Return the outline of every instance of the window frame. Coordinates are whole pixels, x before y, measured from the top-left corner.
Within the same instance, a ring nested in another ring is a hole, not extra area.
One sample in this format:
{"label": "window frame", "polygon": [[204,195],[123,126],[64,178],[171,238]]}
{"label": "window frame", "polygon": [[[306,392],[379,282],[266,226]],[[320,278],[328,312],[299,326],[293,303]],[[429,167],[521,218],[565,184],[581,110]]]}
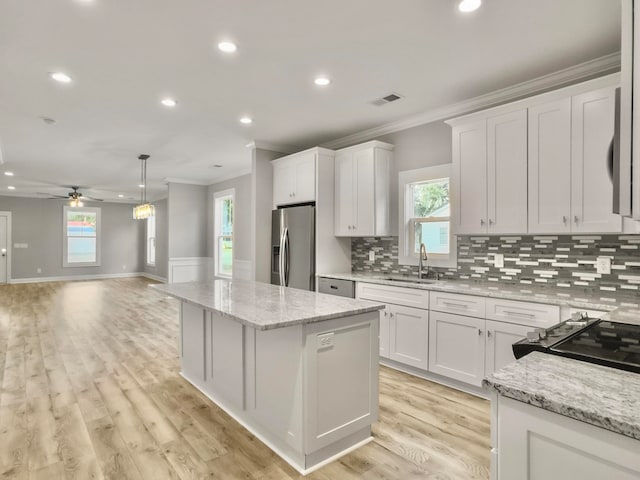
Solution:
{"label": "window frame", "polygon": [[431,253],[427,250],[428,259],[426,264],[435,267],[453,268],[457,266],[457,240],[453,230],[456,198],[455,200],[451,186],[453,182],[451,164],[445,164],[399,172],[398,178],[399,230],[399,240],[398,263],[402,265],[419,265],[419,254],[413,251],[413,244],[415,236],[415,224],[417,220],[434,221],[441,221],[448,217],[440,217],[414,218],[409,216],[413,211],[413,195],[409,186],[413,184],[433,181],[445,178],[449,178],[449,202],[450,214],[448,218],[449,224],[449,244],[450,250],[448,255]]}
{"label": "window frame", "polygon": [[[90,267],[101,267],[101,208],[97,207],[72,207],[68,205],[64,205],[63,210],[62,235],[63,251],[63,268]],[[67,219],[69,211],[88,212],[96,213],[96,262],[68,262],[68,241],[69,237],[67,234]]]}
{"label": "window frame", "polygon": [[220,270],[221,262],[220,264],[218,243],[220,237],[227,237],[227,235],[222,235],[221,230],[222,226],[220,222],[222,217],[221,210],[222,201],[229,198],[231,199],[234,210],[234,212],[236,207],[235,196],[235,189],[233,188],[214,193],[214,220],[213,243],[214,271],[214,276],[229,279],[233,277],[233,270],[235,246],[235,211],[232,225],[233,225],[231,237],[232,253],[232,274],[221,273]]}
{"label": "window frame", "polygon": [[[157,228],[156,215],[147,218],[146,220],[145,239],[146,237],[145,250],[145,261],[147,266],[155,267],[156,263],[156,255],[157,251],[156,248]],[[153,261],[149,261],[149,255],[150,249],[149,247],[150,243],[150,239],[153,239]],[[149,223],[152,218],[153,220],[153,235],[151,238],[149,235]]]}

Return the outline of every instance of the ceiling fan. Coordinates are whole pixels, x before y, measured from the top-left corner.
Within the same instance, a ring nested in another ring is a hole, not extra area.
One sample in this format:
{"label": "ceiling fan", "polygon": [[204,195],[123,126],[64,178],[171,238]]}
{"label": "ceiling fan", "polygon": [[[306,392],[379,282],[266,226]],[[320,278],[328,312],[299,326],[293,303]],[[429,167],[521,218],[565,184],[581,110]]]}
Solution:
{"label": "ceiling fan", "polygon": [[81,188],[85,188],[87,187],[73,186],[69,186],[66,188],[70,188],[74,191],[68,193],[67,196],[43,193],[50,196],[46,199],[70,199],[70,206],[75,207],[79,207],[83,206],[82,199],[87,199],[93,201],[101,202],[105,200],[85,195],[78,191]]}

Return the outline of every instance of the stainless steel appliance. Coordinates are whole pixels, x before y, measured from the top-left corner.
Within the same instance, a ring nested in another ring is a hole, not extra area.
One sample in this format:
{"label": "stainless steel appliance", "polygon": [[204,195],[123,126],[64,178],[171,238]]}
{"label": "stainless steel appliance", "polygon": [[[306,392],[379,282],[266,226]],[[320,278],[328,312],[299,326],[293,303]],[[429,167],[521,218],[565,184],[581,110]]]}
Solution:
{"label": "stainless steel appliance", "polygon": [[271,273],[271,284],[279,285],[306,290],[315,290],[315,208],[312,204],[282,208],[272,211]]}
{"label": "stainless steel appliance", "polygon": [[640,373],[640,325],[629,324],[589,318],[583,318],[577,321],[569,320],[560,323],[548,329],[534,332],[527,338],[513,344],[513,350],[515,358],[519,358],[533,351],[539,351],[633,372]]}

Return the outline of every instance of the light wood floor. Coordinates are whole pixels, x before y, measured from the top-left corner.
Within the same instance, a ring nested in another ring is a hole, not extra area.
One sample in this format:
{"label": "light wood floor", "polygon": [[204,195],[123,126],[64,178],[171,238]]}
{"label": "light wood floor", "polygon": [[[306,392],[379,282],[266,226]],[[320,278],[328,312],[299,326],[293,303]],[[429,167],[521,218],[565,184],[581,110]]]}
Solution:
{"label": "light wood floor", "polygon": [[[204,478],[229,479],[287,479],[301,478],[294,470],[180,377],[177,348],[178,316],[177,302],[147,288],[150,282],[141,278],[97,281],[67,282],[0,286],[0,479],[147,479],[151,480]],[[380,421],[374,428],[375,441],[306,477],[311,480],[388,479],[488,479],[489,459],[489,402],[388,369],[380,368]]]}

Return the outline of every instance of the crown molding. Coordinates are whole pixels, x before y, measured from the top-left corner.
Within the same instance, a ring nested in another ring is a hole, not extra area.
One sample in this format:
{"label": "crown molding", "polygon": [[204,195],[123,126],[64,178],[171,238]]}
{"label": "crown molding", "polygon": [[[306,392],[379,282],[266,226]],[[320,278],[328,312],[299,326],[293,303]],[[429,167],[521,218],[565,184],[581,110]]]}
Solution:
{"label": "crown molding", "polygon": [[204,180],[198,180],[188,179],[173,177],[168,177],[163,179],[164,184],[174,183],[191,185],[206,186],[210,185],[211,182]]}
{"label": "crown molding", "polygon": [[261,149],[279,153],[288,154],[294,153],[302,150],[298,147],[287,145],[283,145],[259,140],[255,140],[245,145],[247,148],[254,149]]}
{"label": "crown molding", "polygon": [[368,141],[381,136],[432,122],[449,118],[514,100],[573,83],[620,70],[620,52],[616,52],[524,82],[447,106],[435,109],[410,117],[369,129],[331,141],[323,143],[322,146],[331,149],[338,149]]}

